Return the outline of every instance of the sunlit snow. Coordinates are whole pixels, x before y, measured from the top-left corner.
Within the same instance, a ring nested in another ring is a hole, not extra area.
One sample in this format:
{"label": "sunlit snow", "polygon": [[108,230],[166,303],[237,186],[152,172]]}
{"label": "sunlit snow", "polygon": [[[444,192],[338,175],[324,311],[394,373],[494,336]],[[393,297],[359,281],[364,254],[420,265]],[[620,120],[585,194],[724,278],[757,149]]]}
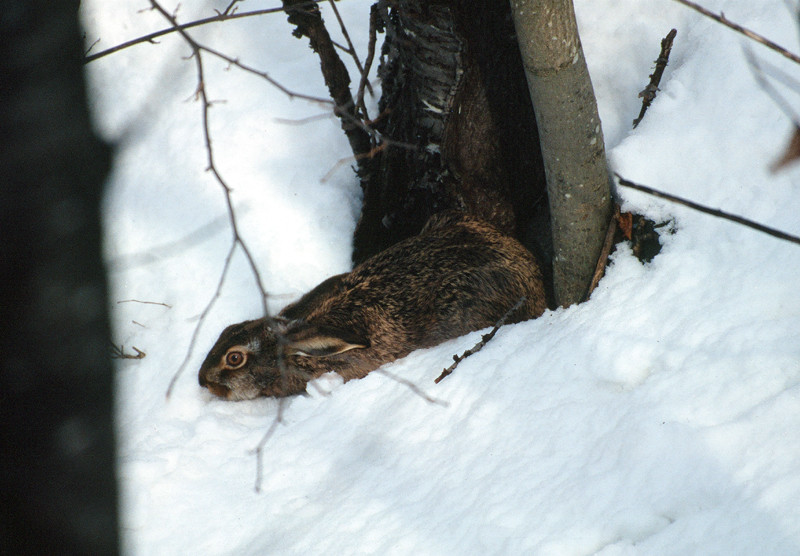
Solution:
{"label": "sunlit snow", "polygon": [[[94,116],[103,135],[116,143],[116,159],[105,202],[106,252],[110,263],[115,342],[147,352],[144,359],[118,362],[117,394],[122,522],[125,550],[136,555],[390,554],[703,555],[800,555],[800,246],[623,188],[617,192],[623,207],[659,220],[674,219],[674,234],[662,235],[663,252],[642,266],[622,244],[589,302],[501,329],[493,341],[436,386],[433,381],[480,332],[410,356],[386,367],[443,403],[431,403],[383,373],[346,383],[324,376],[306,397],[292,398],[264,452],[261,491],[255,492],[256,460],[252,451],[276,417],[278,401],[271,399],[234,403],[217,400],[197,385],[196,370],[223,326],[260,315],[261,303],[245,258],[237,253],[221,296],[199,334],[196,347],[169,400],[166,388],[184,358],[198,318],[215,290],[231,240],[222,191],[207,168],[194,63],[179,36],[166,36],[98,60],[88,66]],[[751,75],[744,50],[800,79],[800,66],[669,0],[575,0],[585,54],[592,75],[612,169],[630,179],[800,235],[800,164],[774,175],[767,170],[788,142],[793,125]],[[336,119],[322,116],[327,107],[290,98],[264,81],[206,56],[206,87],[212,101],[211,127],[217,167],[231,187],[243,234],[277,310],[329,275],[347,270],[361,192],[348,162],[349,147]],[[265,72],[293,91],[326,97],[319,66],[305,40],[294,39],[283,14],[191,28],[193,37]],[[99,38],[95,52],[168,25],[141,0],[83,1],[88,44]],[[704,5],[798,53],[798,25],[781,0],[705,0]],[[679,31],[657,98],[636,130],[630,129],[662,39],[674,26]],[[366,52],[369,0],[338,2],[362,58]],[[229,1],[182,2],[179,21],[209,16]],[[238,4],[242,11],[277,5],[250,0]],[[795,107],[800,107],[798,94],[777,85]]]}

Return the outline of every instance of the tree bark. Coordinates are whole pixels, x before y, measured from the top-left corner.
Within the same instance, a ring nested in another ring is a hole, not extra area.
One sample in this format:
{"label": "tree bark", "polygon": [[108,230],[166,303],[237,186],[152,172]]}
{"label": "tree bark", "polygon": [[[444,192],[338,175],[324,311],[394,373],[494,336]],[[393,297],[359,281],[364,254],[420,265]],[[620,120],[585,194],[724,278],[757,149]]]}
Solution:
{"label": "tree bark", "polygon": [[0,454],[0,554],[115,554],[118,550],[112,382],[105,274],[102,261],[99,210],[102,187],[109,165],[110,149],[93,135],[88,114],[83,77],[83,43],[78,22],[78,1],[8,0],[0,13],[0,280],[0,310],[3,316],[0,338]]}
{"label": "tree bark", "polygon": [[487,0],[460,2],[456,0],[379,0],[378,6],[386,32],[379,75],[382,81],[382,95],[375,127],[388,143],[375,162],[374,171],[363,183],[364,197],[361,218],[354,237],[354,262],[358,262],[400,240],[418,233],[431,214],[452,208],[476,215],[526,243],[539,256],[548,275],[549,234],[532,234],[537,241],[525,241],[536,218],[548,219],[543,165],[539,151],[537,130],[508,4]]}
{"label": "tree bark", "polygon": [[511,6],[531,98],[535,109],[546,176],[553,235],[553,278],[557,305],[566,306],[582,301],[586,295],[611,215],[610,180],[607,167],[602,130],[593,89],[582,50],[571,0],[511,0]]}

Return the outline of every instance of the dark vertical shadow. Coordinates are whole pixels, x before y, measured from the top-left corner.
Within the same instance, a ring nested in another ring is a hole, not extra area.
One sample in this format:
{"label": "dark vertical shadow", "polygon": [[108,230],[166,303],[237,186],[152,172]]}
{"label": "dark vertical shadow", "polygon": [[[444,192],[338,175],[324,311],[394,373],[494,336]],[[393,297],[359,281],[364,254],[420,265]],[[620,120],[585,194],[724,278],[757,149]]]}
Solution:
{"label": "dark vertical shadow", "polygon": [[8,0],[0,11],[0,274],[0,312],[3,332],[0,336],[0,462],[0,554],[114,554],[118,552],[117,498],[113,419],[112,367],[109,357],[109,334],[105,274],[101,253],[101,229],[99,207],[103,183],[109,167],[110,149],[93,135],[88,114],[82,63],[83,47],[78,18],[79,1]]}

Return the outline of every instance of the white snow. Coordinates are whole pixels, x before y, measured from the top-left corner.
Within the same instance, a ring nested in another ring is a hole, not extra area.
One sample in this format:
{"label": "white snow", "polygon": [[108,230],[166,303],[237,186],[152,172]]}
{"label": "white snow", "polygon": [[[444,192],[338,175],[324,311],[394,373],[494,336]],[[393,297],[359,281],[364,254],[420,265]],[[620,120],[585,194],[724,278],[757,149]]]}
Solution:
{"label": "white snow", "polygon": [[[220,298],[199,334],[197,346],[169,401],[165,388],[185,356],[198,316],[212,297],[231,241],[222,190],[207,171],[194,64],[179,37],[170,36],[105,57],[88,65],[95,119],[104,136],[117,143],[117,157],[104,206],[116,342],[146,351],[147,357],[118,363],[118,428],[124,546],[128,554],[254,555],[291,554],[796,555],[800,549],[800,246],[623,188],[618,191],[624,209],[675,222],[675,234],[662,236],[663,250],[650,264],[641,265],[622,244],[590,302],[500,330],[495,339],[437,386],[432,380],[481,335],[477,332],[386,366],[446,405],[430,403],[382,373],[344,384],[335,377],[323,377],[307,396],[290,399],[275,433],[265,447],[261,491],[255,493],[256,459],[252,452],[277,415],[274,398],[235,403],[214,399],[197,385],[196,369],[224,325],[260,315],[260,301],[245,259],[238,252]],[[598,99],[611,165],[624,177],[800,235],[800,164],[774,175],[767,170],[788,142],[792,124],[756,83],[745,60],[744,49],[798,77],[800,66],[669,0],[575,0],[584,48]],[[349,164],[335,165],[350,152],[334,118],[287,124],[325,111],[325,107],[288,97],[263,81],[205,55],[206,85],[213,104],[211,122],[217,166],[231,187],[243,234],[277,310],[329,275],[347,270],[361,195]],[[317,61],[280,14],[194,28],[191,35],[270,75],[294,91],[326,97]],[[82,3],[88,43],[100,38],[96,51],[166,26],[141,0],[87,0]],[[705,0],[704,5],[798,52],[798,28],[781,0]],[[673,26],[679,30],[659,95],[637,130],[630,130],[661,41]],[[348,0],[338,3],[362,58],[366,52],[368,0]],[[177,13],[181,21],[207,16],[228,5],[228,0],[183,3]],[[247,0],[239,10],[273,7],[276,3]],[[796,107],[798,94],[782,89]]]}

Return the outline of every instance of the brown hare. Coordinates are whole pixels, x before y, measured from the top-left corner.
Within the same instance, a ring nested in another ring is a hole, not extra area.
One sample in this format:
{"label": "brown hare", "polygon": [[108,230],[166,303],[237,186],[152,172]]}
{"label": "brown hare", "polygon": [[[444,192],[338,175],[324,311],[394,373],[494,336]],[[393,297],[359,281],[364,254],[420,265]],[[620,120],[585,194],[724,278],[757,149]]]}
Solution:
{"label": "brown hare", "polygon": [[307,382],[333,370],[346,380],[363,377],[371,371],[416,349],[428,347],[495,323],[524,295],[526,301],[509,320],[514,322],[540,316],[547,304],[541,272],[533,256],[516,240],[502,234],[485,222],[466,215],[451,212],[433,216],[420,234],[400,242],[360,264],[350,272],[329,278],[274,317],[248,321],[227,327],[207,356],[199,371],[199,383],[217,396],[230,400],[241,400],[264,396],[286,396],[305,392]]}

